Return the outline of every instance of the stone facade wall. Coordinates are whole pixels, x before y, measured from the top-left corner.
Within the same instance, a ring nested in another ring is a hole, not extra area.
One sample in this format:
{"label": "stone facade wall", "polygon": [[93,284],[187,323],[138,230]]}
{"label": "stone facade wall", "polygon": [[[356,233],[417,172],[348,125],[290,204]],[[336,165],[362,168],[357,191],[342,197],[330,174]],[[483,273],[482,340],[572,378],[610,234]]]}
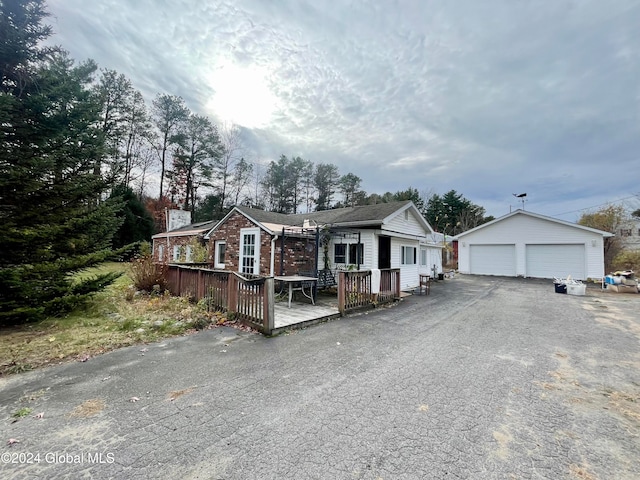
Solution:
{"label": "stone facade wall", "polygon": [[[239,213],[234,213],[221,225],[211,234],[209,242],[209,262],[214,268],[215,241],[226,241],[225,264],[224,269],[239,272],[241,232],[242,228],[256,228],[255,224]],[[300,239],[288,237],[285,242],[285,253],[283,265],[283,274],[292,275],[298,272],[314,270],[315,252],[314,247],[309,247],[313,240]],[[260,234],[260,267],[259,274],[268,277],[271,273],[271,248],[272,236],[261,229]],[[275,243],[274,274],[280,275],[281,241],[279,237]]]}

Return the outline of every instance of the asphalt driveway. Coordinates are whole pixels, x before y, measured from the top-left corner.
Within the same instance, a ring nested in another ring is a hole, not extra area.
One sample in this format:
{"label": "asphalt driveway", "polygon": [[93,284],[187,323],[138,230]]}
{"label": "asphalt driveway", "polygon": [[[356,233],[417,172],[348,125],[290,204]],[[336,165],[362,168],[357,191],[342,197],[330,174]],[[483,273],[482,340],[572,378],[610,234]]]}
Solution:
{"label": "asphalt driveway", "polygon": [[[0,379],[0,478],[348,479],[423,479],[427,478],[514,479],[640,479],[640,295],[608,294],[590,287],[585,298],[555,294],[551,282],[484,277],[460,276],[434,285],[430,297],[410,296],[395,306],[322,324],[273,338],[222,328],[149,345],[127,348],[92,359]],[[15,422],[12,415],[22,407],[32,408],[32,414]],[[20,440],[9,447],[8,439]]]}

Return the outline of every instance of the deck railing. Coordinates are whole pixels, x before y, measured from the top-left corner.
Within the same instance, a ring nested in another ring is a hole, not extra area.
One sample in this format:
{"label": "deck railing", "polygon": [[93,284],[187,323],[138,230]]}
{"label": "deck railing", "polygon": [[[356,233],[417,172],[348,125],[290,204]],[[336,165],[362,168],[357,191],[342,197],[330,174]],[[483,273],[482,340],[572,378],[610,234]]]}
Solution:
{"label": "deck railing", "polygon": [[266,334],[270,334],[274,327],[274,295],[273,278],[263,277],[247,278],[235,272],[213,270],[179,265],[169,265],[166,272],[166,278],[169,290],[173,295],[189,297],[196,301],[205,299],[209,310],[226,312],[242,323],[253,327]]}
{"label": "deck railing", "polygon": [[[249,325],[266,334],[271,334],[274,329],[274,277],[256,277],[248,278],[235,272],[192,267],[170,264],[165,271],[168,289],[174,295],[189,297],[196,301],[206,300],[208,310],[225,312],[242,323]],[[377,293],[373,293],[371,271],[340,271],[338,285],[338,307],[341,314],[378,304],[394,301],[400,297],[400,269],[381,269],[380,274],[380,285]]]}
{"label": "deck railing", "polygon": [[343,314],[355,310],[377,304],[390,302],[400,298],[400,269],[381,269],[380,274],[380,284],[378,293],[373,293],[372,284],[372,276],[370,270],[360,271],[339,271],[338,294],[338,305],[339,311]]}
{"label": "deck railing", "polygon": [[400,298],[400,269],[382,269],[381,272],[379,294],[378,292],[377,303],[386,303],[391,302]]}

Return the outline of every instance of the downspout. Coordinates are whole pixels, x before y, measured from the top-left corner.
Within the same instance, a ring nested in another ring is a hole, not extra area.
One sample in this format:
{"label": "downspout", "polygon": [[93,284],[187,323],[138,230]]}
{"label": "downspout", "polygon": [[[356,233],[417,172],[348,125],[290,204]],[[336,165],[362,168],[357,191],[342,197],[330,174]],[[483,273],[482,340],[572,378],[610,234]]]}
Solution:
{"label": "downspout", "polygon": [[270,271],[270,276],[272,277],[274,276],[275,262],[275,245],[279,237],[278,235],[274,235],[272,238],[271,242]]}
{"label": "downspout", "polygon": [[166,263],[163,258],[163,263],[164,263],[168,264],[171,257],[170,254],[170,249],[169,228],[169,212],[168,207],[165,207],[165,215],[166,227],[167,247],[167,251],[165,256],[166,260],[167,258]]}
{"label": "downspout", "polygon": [[282,230],[281,243],[281,250],[280,267],[280,271],[279,275],[284,275],[284,261],[285,241],[285,229],[283,226]]}

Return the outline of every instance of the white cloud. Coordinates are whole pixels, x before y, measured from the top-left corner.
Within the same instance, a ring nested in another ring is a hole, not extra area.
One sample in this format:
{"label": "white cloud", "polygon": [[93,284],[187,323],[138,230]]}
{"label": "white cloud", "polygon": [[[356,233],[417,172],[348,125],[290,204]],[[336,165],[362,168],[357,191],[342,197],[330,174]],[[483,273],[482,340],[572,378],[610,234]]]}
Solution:
{"label": "white cloud", "polygon": [[248,0],[203,2],[190,1],[114,0],[87,3],[81,0],[50,0],[59,42],[78,59],[92,57],[102,66],[124,72],[148,98],[159,92],[182,95],[193,110],[211,114],[219,121],[231,119],[247,127],[256,158],[277,158],[278,154],[299,155],[317,162],[335,162],[343,173],[352,172],[363,178],[363,187],[370,192],[395,191],[409,187],[441,192],[454,188],[495,215],[508,211],[512,190],[529,191],[529,207],[541,213],[558,213],[561,204],[590,204],[597,198],[619,198],[620,193],[637,193],[636,181],[640,176],[640,84],[640,7],[635,0],[563,2],[509,2],[489,0],[375,2],[335,0],[329,2]]}

